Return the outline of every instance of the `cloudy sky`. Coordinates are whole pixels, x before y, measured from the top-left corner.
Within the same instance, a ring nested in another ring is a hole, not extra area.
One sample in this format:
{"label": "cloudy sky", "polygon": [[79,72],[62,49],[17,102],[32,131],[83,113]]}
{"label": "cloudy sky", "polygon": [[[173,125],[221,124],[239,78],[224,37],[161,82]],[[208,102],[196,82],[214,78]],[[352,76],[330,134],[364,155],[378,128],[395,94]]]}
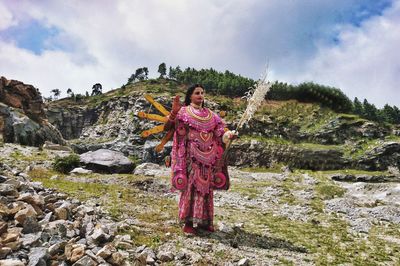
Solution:
{"label": "cloudy sky", "polygon": [[386,103],[400,107],[400,51],[396,52],[400,47],[400,0],[197,0],[122,0],[70,1],[44,0],[40,1],[0,0],[0,75],[36,86],[44,96],[49,96],[52,89],[60,88],[65,96],[68,88],[79,94],[91,90],[92,85],[99,82],[105,91],[122,86],[137,67],[148,66],[151,76],[156,77],[158,65],[163,61],[169,66],[212,68],[222,71],[229,70],[235,73],[256,79],[262,74],[268,60],[270,79],[296,84],[307,80],[339,88],[351,98],[365,99],[381,107]]}

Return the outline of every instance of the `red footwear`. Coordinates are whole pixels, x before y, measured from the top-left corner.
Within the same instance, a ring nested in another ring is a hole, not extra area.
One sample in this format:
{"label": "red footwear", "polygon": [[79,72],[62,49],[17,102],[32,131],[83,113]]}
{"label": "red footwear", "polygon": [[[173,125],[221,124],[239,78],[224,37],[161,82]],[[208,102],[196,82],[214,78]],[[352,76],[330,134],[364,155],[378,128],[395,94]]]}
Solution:
{"label": "red footwear", "polygon": [[183,228],[183,232],[186,233],[195,235],[196,233],[195,227],[194,229],[193,226],[191,226],[185,225]]}
{"label": "red footwear", "polygon": [[211,225],[207,227],[206,230],[210,232],[215,232],[215,229],[213,225]]}

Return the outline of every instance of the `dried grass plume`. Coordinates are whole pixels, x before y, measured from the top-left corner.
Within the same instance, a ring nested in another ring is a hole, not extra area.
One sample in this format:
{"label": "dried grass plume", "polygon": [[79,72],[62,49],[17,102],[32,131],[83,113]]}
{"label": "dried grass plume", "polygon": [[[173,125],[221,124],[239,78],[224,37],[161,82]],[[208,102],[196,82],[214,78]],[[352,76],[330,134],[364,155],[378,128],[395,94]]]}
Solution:
{"label": "dried grass plume", "polygon": [[254,88],[250,88],[250,90],[246,93],[247,94],[243,97],[247,99],[247,105],[246,109],[239,122],[236,129],[237,130],[243,127],[243,125],[249,121],[253,116],[264,99],[272,84],[268,81],[267,80],[267,70],[266,72],[262,77],[262,78],[258,80]]}

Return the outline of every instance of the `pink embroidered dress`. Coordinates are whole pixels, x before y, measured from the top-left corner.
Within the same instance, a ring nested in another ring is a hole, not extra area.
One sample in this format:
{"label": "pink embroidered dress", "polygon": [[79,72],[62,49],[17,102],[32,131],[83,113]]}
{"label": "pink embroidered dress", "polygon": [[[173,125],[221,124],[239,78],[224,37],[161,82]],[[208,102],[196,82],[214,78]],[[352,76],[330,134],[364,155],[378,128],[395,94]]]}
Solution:
{"label": "pink embroidered dress", "polygon": [[172,162],[171,166],[172,170],[172,185],[177,189],[182,191],[179,203],[179,218],[183,221],[188,222],[192,221],[198,224],[205,225],[212,225],[213,221],[214,208],[213,203],[213,189],[227,189],[228,185],[227,183],[228,179],[226,167],[223,163],[222,156],[223,152],[222,139],[224,132],[224,123],[220,117],[205,107],[200,110],[196,109],[189,105],[181,108],[175,120],[175,131],[172,152]]}

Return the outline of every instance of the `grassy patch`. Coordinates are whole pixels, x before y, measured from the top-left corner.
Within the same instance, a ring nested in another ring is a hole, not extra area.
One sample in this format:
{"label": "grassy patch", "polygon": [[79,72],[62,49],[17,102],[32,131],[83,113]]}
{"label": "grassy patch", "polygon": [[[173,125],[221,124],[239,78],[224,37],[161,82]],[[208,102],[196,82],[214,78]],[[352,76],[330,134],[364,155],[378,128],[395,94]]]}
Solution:
{"label": "grassy patch", "polygon": [[299,190],[303,190],[307,187],[301,184],[303,178],[299,175],[290,175],[290,176],[286,178],[281,182],[277,183],[276,186],[280,188],[283,192],[283,193],[279,199],[280,204],[281,203],[286,203],[292,205],[293,205],[304,204],[298,200],[293,193],[294,191]]}
{"label": "grassy patch", "polygon": [[277,138],[277,137],[270,138],[259,136],[255,136],[243,135],[242,137],[241,135],[241,140],[246,141],[256,140],[263,143],[267,144],[269,147],[273,147],[282,148],[290,150],[291,149],[314,150],[336,150],[340,151],[343,150],[342,145],[326,145],[314,143],[306,142],[295,143],[289,140],[281,138]]}
{"label": "grassy patch", "polygon": [[257,186],[253,183],[236,182],[232,182],[230,189],[231,192],[236,192],[240,194],[245,197],[248,197],[249,199],[253,199],[258,197],[262,192],[261,188]]}
{"label": "grassy patch", "polygon": [[337,197],[341,197],[345,194],[346,190],[339,185],[337,184],[328,177],[318,173],[320,172],[315,172],[311,175],[318,180],[316,184],[315,185],[315,194],[321,198],[323,200],[328,200]]}
{"label": "grassy patch", "polygon": [[385,171],[370,171],[354,169],[340,169],[336,170],[332,170],[318,171],[315,173],[319,173],[327,176],[335,174],[341,174],[360,175],[391,175],[389,172]]}
{"label": "grassy patch", "polygon": [[46,151],[42,150],[42,151],[33,152],[32,154],[27,155],[18,150],[14,150],[9,156],[14,159],[16,160],[29,162],[38,161],[46,161],[50,158],[49,157]]}
{"label": "grassy patch", "polygon": [[286,165],[282,163],[276,163],[272,167],[266,168],[268,167],[247,167],[239,169],[241,170],[241,171],[257,173],[281,173],[282,171],[282,167],[283,167]]}
{"label": "grassy patch", "polygon": [[388,135],[390,136],[386,136],[385,139],[387,141],[391,141],[400,142],[400,136],[392,135]]}
{"label": "grassy patch", "polygon": [[39,181],[44,179],[48,179],[53,176],[55,175],[59,175],[59,173],[55,171],[46,169],[44,168],[35,168],[28,172],[28,175],[34,180],[39,180]]}

